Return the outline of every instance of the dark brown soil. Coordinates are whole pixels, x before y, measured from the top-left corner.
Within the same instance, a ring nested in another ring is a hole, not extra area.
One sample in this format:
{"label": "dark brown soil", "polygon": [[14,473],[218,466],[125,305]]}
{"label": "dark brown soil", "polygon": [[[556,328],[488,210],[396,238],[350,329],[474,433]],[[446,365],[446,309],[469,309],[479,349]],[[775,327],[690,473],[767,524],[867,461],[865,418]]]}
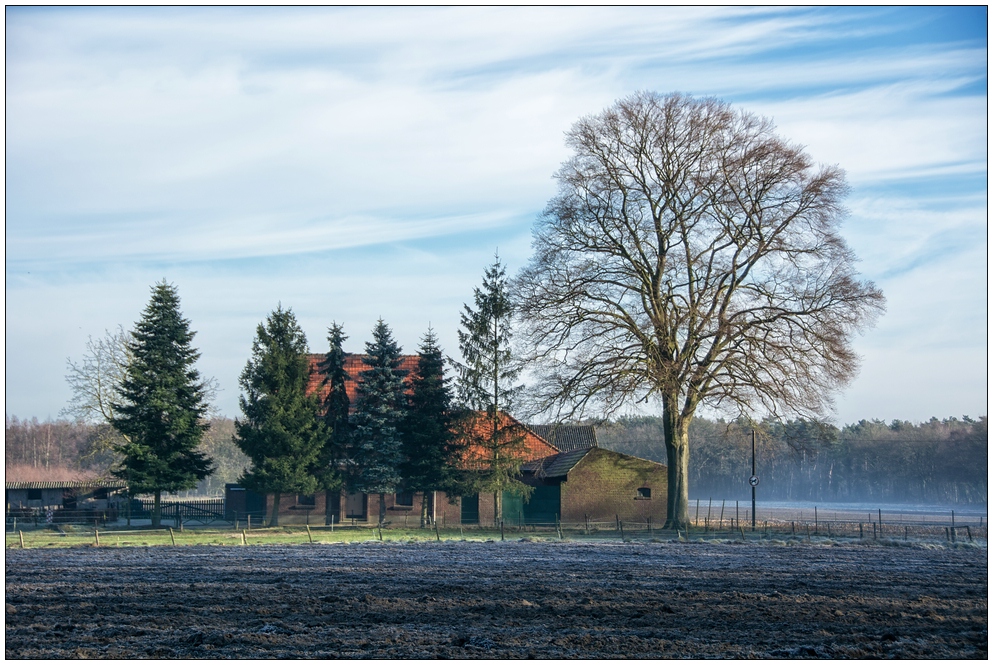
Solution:
{"label": "dark brown soil", "polygon": [[33,549],[6,551],[6,658],[529,658],[626,658],[744,657],[821,658],[987,658],[987,552],[986,548],[923,546],[693,543],[593,544],[538,542],[448,543],[287,546]]}

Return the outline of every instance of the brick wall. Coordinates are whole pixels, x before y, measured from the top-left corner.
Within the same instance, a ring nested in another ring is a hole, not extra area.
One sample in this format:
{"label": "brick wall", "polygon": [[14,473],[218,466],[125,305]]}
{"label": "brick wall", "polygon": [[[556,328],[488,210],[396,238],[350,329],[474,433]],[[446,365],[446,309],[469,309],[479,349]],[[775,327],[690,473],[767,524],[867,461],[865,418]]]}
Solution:
{"label": "brick wall", "polygon": [[[654,462],[625,455],[601,448],[594,448],[569,472],[567,480],[561,484],[562,522],[583,522],[587,514],[591,521],[614,521],[615,515],[626,521],[646,521],[650,515],[655,524],[661,525],[666,519],[667,485],[667,470],[665,466]],[[651,492],[651,499],[639,498],[639,488],[648,488]]]}

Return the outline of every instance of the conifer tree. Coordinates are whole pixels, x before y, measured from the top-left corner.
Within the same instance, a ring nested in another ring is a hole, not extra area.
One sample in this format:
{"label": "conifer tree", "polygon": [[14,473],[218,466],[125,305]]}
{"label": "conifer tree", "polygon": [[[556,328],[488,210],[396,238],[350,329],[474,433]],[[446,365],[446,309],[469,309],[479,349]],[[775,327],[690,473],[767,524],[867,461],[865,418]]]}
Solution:
{"label": "conifer tree", "polygon": [[342,346],[347,337],[343,331],[343,326],[333,322],[328,331],[329,350],[317,368],[324,377],[323,384],[329,388],[321,406],[321,412],[327,438],[322,453],[319,458],[317,475],[321,477],[326,490],[326,501],[332,501],[332,491],[339,490],[343,482],[341,475],[343,468],[347,469],[347,455],[351,434],[349,418],[350,403],[346,388],[346,381],[351,379],[345,368],[345,353]]}
{"label": "conifer tree", "polygon": [[494,523],[502,519],[502,493],[506,491],[527,497],[531,490],[517,479],[523,459],[520,454],[525,444],[523,432],[515,422],[501,416],[501,412],[510,413],[523,387],[516,384],[520,371],[510,349],[513,308],[508,292],[504,268],[497,254],[493,264],[486,270],[482,286],[474,289],[475,309],[465,304],[458,336],[464,364],[449,359],[458,372],[457,386],[459,399],[463,406],[483,413],[463,425],[462,429],[471,444],[486,451],[485,470],[478,483],[479,489],[492,492],[494,497]]}
{"label": "conifer tree", "polygon": [[351,458],[355,465],[354,490],[369,494],[378,493],[380,500],[380,524],[385,520],[385,494],[395,492],[400,481],[399,468],[402,461],[402,445],[399,429],[405,413],[405,400],[403,380],[406,372],[400,369],[401,351],[388,326],[380,319],[373,330],[373,342],[367,342],[365,363],[370,368],[360,373],[355,412],[352,417],[352,435]]}
{"label": "conifer tree", "polygon": [[152,287],[152,297],[127,344],[129,358],[117,395],[119,403],[113,403],[111,424],[126,440],[116,448],[123,457],[114,475],[128,482],[129,493],[154,493],[153,526],[159,526],[161,518],[161,493],[192,489],[213,471],[212,461],[197,449],[209,425],[206,419],[208,408],[205,396],[205,385],[194,365],[200,354],[190,345],[195,333],[189,329],[189,321],[181,316],[177,289],[164,281]]}
{"label": "conifer tree", "polygon": [[421,528],[430,524],[429,516],[434,498],[434,491],[451,489],[457,483],[456,470],[453,464],[464,447],[461,440],[453,433],[453,397],[449,379],[444,376],[444,358],[433,330],[429,329],[421,341],[417,371],[412,380],[406,415],[402,425],[403,456],[404,460],[401,469],[404,485],[409,490],[422,492]]}
{"label": "conifer tree", "polygon": [[252,468],[243,474],[241,481],[248,488],[264,494],[274,493],[269,525],[278,525],[278,508],[282,493],[313,494],[326,479],[316,473],[326,436],[323,423],[317,416],[319,406],[317,395],[306,395],[310,371],[307,355],[307,340],[291,310],[283,310],[280,304],[258,327],[250,358],[240,378],[243,394],[239,399],[244,418],[235,420],[235,443],[252,460]]}

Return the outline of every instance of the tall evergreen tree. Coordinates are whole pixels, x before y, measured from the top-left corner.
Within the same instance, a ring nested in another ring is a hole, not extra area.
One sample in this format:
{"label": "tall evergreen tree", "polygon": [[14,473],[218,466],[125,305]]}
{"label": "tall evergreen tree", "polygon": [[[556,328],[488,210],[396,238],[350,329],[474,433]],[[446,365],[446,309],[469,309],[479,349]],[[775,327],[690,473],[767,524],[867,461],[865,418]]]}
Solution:
{"label": "tall evergreen tree", "polygon": [[523,387],[516,384],[520,371],[510,349],[513,308],[508,292],[504,268],[497,254],[493,264],[486,270],[481,288],[474,288],[475,309],[465,304],[458,336],[464,364],[450,359],[458,374],[457,386],[459,399],[464,406],[485,413],[486,424],[472,423],[463,429],[473,445],[486,451],[486,469],[479,481],[479,489],[492,492],[494,497],[494,522],[502,520],[502,495],[504,491],[528,497],[531,489],[517,479],[523,459],[520,455],[525,446],[523,434],[516,422],[501,416],[501,412],[511,412]]}
{"label": "tall evergreen tree", "polygon": [[444,376],[444,358],[433,330],[429,329],[421,341],[417,371],[412,380],[406,415],[402,424],[403,458],[401,473],[405,488],[423,493],[421,520],[421,528],[428,525],[434,498],[434,491],[450,489],[459,481],[453,464],[464,447],[463,440],[455,436],[453,429],[453,397],[449,379]]}
{"label": "tall evergreen tree", "polygon": [[350,456],[355,465],[354,490],[370,494],[378,492],[380,499],[380,524],[385,520],[385,494],[395,492],[400,481],[399,468],[402,461],[402,444],[399,429],[405,413],[405,400],[403,378],[407,372],[400,369],[401,351],[388,326],[380,318],[373,331],[373,341],[366,343],[366,357],[363,362],[371,368],[360,373],[355,412],[352,417],[353,436]]}
{"label": "tall evergreen tree", "polygon": [[212,461],[197,449],[209,425],[206,419],[208,407],[205,397],[205,385],[194,365],[200,354],[190,345],[195,333],[189,329],[189,321],[181,317],[177,289],[164,281],[152,287],[152,297],[127,344],[129,358],[123,378],[117,390],[118,403],[113,403],[111,424],[126,440],[116,448],[123,458],[113,475],[127,481],[131,493],[154,493],[153,526],[159,526],[161,518],[161,493],[192,489],[213,471]]}
{"label": "tall evergreen tree", "polygon": [[351,436],[351,428],[349,420],[350,401],[346,389],[346,381],[351,379],[345,368],[345,353],[342,346],[347,337],[343,331],[343,326],[333,322],[328,331],[329,350],[317,368],[324,377],[323,383],[328,389],[321,406],[321,412],[327,438],[322,453],[319,457],[317,475],[321,477],[326,490],[326,501],[332,501],[332,491],[338,491],[343,483],[342,471],[347,469],[347,453]]}
{"label": "tall evergreen tree", "polygon": [[279,501],[283,493],[313,494],[327,480],[316,472],[326,437],[323,423],[317,416],[319,405],[317,396],[306,394],[310,371],[307,355],[307,340],[291,310],[283,310],[280,304],[258,327],[250,358],[240,378],[240,384],[244,393],[239,399],[244,418],[235,421],[235,443],[252,460],[252,468],[244,473],[241,480],[249,489],[275,496],[268,523],[277,526]]}

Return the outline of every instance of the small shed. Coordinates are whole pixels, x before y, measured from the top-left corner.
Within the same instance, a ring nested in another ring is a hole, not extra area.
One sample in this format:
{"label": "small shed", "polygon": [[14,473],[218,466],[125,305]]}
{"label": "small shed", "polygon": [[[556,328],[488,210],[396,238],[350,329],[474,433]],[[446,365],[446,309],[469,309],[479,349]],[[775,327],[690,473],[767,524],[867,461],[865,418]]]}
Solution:
{"label": "small shed", "polygon": [[44,508],[75,510],[82,509],[104,510],[117,503],[127,486],[124,481],[99,480],[78,480],[74,481],[5,482],[5,499],[8,509]]}
{"label": "small shed", "polygon": [[516,513],[524,523],[541,524],[553,524],[557,518],[563,522],[612,521],[616,518],[628,521],[647,521],[650,516],[655,523],[663,523],[666,517],[667,491],[667,468],[661,464],[598,447],[591,447],[568,451],[526,463],[522,468],[522,480],[533,488],[532,496],[526,502],[518,498],[515,505],[505,505],[505,517],[512,520]]}

